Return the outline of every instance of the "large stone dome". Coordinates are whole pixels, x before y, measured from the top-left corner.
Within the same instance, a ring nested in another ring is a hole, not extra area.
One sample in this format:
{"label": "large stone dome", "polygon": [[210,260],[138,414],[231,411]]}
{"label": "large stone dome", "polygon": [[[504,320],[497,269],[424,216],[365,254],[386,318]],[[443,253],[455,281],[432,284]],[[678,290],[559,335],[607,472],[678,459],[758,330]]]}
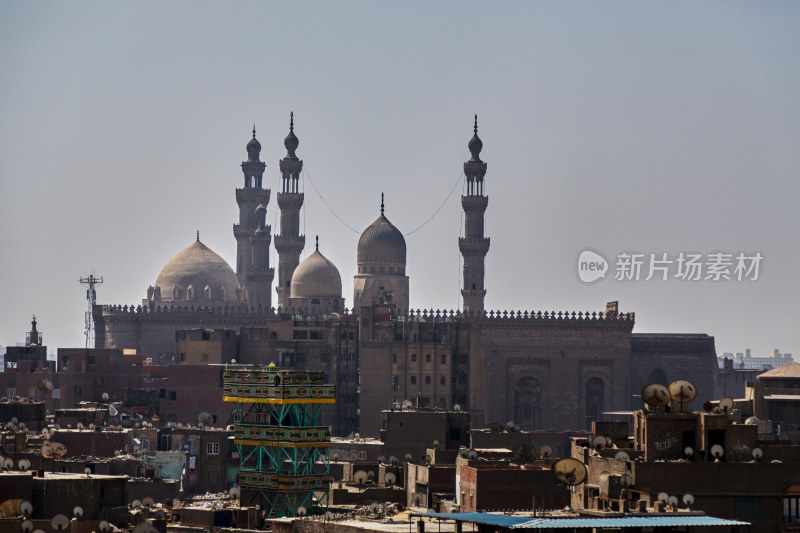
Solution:
{"label": "large stone dome", "polygon": [[198,240],[180,252],[167,262],[160,272],[156,281],[156,286],[160,292],[160,300],[190,300],[237,301],[240,287],[235,273],[226,261]]}
{"label": "large stone dome", "polygon": [[357,259],[359,266],[380,265],[402,266],[404,271],[406,260],[406,243],[402,234],[382,213],[362,234],[359,240],[357,250]]}
{"label": "large stone dome", "polygon": [[292,298],[342,298],[342,283],[340,274],[335,265],[321,254],[318,249],[296,267],[292,276],[290,293]]}

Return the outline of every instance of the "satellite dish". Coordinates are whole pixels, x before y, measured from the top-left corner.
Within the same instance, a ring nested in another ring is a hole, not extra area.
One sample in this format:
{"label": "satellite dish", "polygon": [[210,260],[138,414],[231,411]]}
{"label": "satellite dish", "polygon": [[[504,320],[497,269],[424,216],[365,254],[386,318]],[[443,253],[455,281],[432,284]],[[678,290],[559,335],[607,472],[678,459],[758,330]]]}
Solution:
{"label": "satellite dish", "polygon": [[681,411],[683,411],[683,405],[688,403],[695,399],[697,392],[695,385],[689,380],[680,379],[671,382],[668,386],[668,388],[672,401],[679,403],[681,407]]}
{"label": "satellite dish", "polygon": [[22,522],[21,527],[24,533],[31,533],[34,527],[33,522],[27,519]]}
{"label": "satellite dish", "polygon": [[563,458],[555,462],[552,467],[552,472],[555,479],[559,484],[574,486],[581,484],[586,480],[587,474],[586,466],[579,460],[572,458]]}
{"label": "satellite dish", "polygon": [[84,429],[84,424],[82,422],[78,422],[76,425],[76,427],[79,431],[80,430]]}
{"label": "satellite dish", "polygon": [[506,423],[506,427],[509,431],[513,431],[516,425],[515,421],[511,420]]}
{"label": "satellite dish", "polygon": [[108,401],[110,397],[108,393],[106,392],[104,392],[101,397],[103,401]]}
{"label": "satellite dish", "polygon": [[389,459],[390,464],[394,465],[398,463],[399,461],[399,459],[395,456],[390,456]]}
{"label": "satellite dish", "polygon": [[402,406],[404,410],[409,410],[413,408],[413,403],[409,400],[408,399],[403,401]]}
{"label": "satellite dish", "polygon": [[688,507],[692,507],[690,506],[694,504],[695,499],[693,495],[689,493],[685,494],[684,494],[682,499],[684,504]]}
{"label": "satellite dish", "polygon": [[664,492],[660,492],[657,497],[658,501],[665,503],[668,501],[669,497],[668,493]]}
{"label": "satellite dish", "polygon": [[118,410],[115,405],[111,404],[109,404],[108,409],[109,415],[113,417],[116,417],[118,413]]}
{"label": "satellite dish", "polygon": [[705,401],[702,406],[705,412],[710,412],[712,411],[714,407],[712,403],[709,401]]}
{"label": "satellite dish", "polygon": [[678,497],[673,495],[669,497],[668,501],[669,505],[675,508],[679,505],[679,501]]}
{"label": "satellite dish", "polygon": [[720,444],[716,444],[711,447],[710,451],[713,457],[715,457],[716,461],[720,460],[718,459],[724,455],[724,449]]}
{"label": "satellite dish", "polygon": [[156,514],[156,518],[159,520],[163,520],[165,518],[165,514],[163,510],[162,509],[158,509],[155,514]]}
{"label": "satellite dish", "polygon": [[389,485],[390,486],[395,484],[396,482],[396,476],[393,472],[389,472],[385,474],[384,478],[385,484]]}
{"label": "satellite dish", "polygon": [[385,456],[382,455],[377,458],[378,463],[382,464],[386,462],[386,460]]}
{"label": "satellite dish", "polygon": [[759,419],[758,418],[753,416],[754,417],[749,417],[745,420],[744,424],[747,425],[757,425],[759,421]]}
{"label": "satellite dish", "polygon": [[731,410],[734,404],[734,402],[733,398],[727,396],[722,398],[719,402],[719,406],[721,410],[725,413],[726,413]]}
{"label": "satellite dish", "polygon": [[760,460],[763,456],[763,450],[759,447],[757,447],[752,450],[752,454],[755,460]]}
{"label": "satellite dish", "polygon": [[154,503],[154,501],[152,497],[146,497],[142,499],[142,506],[146,508],[152,507]]}
{"label": "satellite dish", "polygon": [[238,486],[236,487],[232,487],[229,492],[230,496],[235,498],[239,497],[240,493],[240,490]]}
{"label": "satellite dish", "polygon": [[620,483],[622,487],[627,488],[631,486],[633,481],[632,477],[630,474],[624,473],[620,478]]}
{"label": "satellite dish", "polygon": [[63,514],[57,514],[52,518],[51,523],[52,528],[58,531],[60,531],[68,526],[69,522],[69,518]]}
{"label": "satellite dish", "polygon": [[27,459],[23,458],[18,461],[18,466],[21,471],[27,471],[30,467],[30,461]]}
{"label": "satellite dish", "polygon": [[666,386],[656,383],[645,385],[641,391],[641,398],[645,404],[655,410],[666,405],[670,399],[670,394],[668,389]]}
{"label": "satellite dish", "polygon": [[132,501],[131,506],[134,509],[138,509],[141,507],[142,503],[140,500],[137,499]]}
{"label": "satellite dish", "polygon": [[606,437],[605,437],[601,435],[597,435],[592,441],[592,446],[594,449],[599,450],[607,446],[608,444]]}
{"label": "satellite dish", "polygon": [[297,508],[297,515],[300,516],[305,516],[307,513],[307,509],[303,506],[301,506]]}
{"label": "satellite dish", "polygon": [[201,424],[208,425],[206,426],[213,424],[213,417],[210,413],[206,412],[202,412],[198,414],[198,422]]}
{"label": "satellite dish", "polygon": [[438,440],[434,440],[433,443],[433,447],[434,449],[438,449],[440,445],[440,442]]}
{"label": "satellite dish", "polygon": [[327,511],[324,516],[326,520],[331,520],[334,518],[334,514],[330,511]]}
{"label": "satellite dish", "polygon": [[406,453],[404,457],[406,461],[411,461],[413,457],[411,453]]}
{"label": "satellite dish", "polygon": [[18,422],[18,418],[16,417],[12,417],[11,422],[12,424],[16,425]]}
{"label": "satellite dish", "polygon": [[80,518],[82,517],[84,513],[83,508],[79,506],[75,506],[73,509],[73,514],[76,518]]}
{"label": "satellite dish", "polygon": [[96,429],[95,428],[95,424],[94,423],[90,423],[89,425],[89,429],[92,430]]}
{"label": "satellite dish", "polygon": [[87,467],[84,470],[85,474],[90,475],[91,473],[91,468]]}
{"label": "satellite dish", "polygon": [[110,523],[104,520],[99,523],[99,527],[101,531],[106,532],[110,530]]}
{"label": "satellite dish", "polygon": [[620,451],[615,454],[615,459],[619,461],[625,462],[630,461],[630,457],[628,453],[624,451]]}
{"label": "satellite dish", "polygon": [[379,504],[377,502],[373,502],[370,506],[370,510],[373,512],[377,512],[380,508]]}
{"label": "satellite dish", "polygon": [[460,404],[456,403],[453,407],[454,411],[461,411],[461,407]]}
{"label": "satellite dish", "polygon": [[361,485],[365,484],[368,478],[368,475],[366,471],[362,470],[357,470],[354,475],[353,478],[356,484]]}
{"label": "satellite dish", "polygon": [[473,449],[470,449],[467,453],[468,458],[471,459],[477,459],[478,455],[477,451]]}
{"label": "satellite dish", "polygon": [[32,504],[28,501],[23,501],[20,505],[20,510],[23,514],[26,517],[31,515],[33,510]]}
{"label": "satellite dish", "polygon": [[540,453],[543,458],[547,458],[551,456],[552,454],[552,447],[548,445],[544,445],[540,447]]}
{"label": "satellite dish", "polygon": [[53,389],[53,383],[49,380],[45,378],[41,379],[37,382],[37,387],[42,391],[46,393],[51,392]]}
{"label": "satellite dish", "polygon": [[14,464],[14,463],[13,459],[9,458],[5,458],[3,461],[3,468],[7,470],[11,470],[13,468]]}

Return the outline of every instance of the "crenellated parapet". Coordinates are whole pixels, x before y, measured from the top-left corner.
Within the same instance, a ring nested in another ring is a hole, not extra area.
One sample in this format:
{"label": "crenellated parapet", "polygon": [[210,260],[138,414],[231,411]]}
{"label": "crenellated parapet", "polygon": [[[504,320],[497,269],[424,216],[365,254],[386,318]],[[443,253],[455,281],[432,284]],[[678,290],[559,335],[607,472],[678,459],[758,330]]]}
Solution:
{"label": "crenellated parapet", "polygon": [[456,321],[487,323],[512,322],[518,323],[523,322],[531,323],[536,322],[549,323],[558,322],[568,324],[628,323],[632,326],[635,322],[635,313],[630,313],[575,311],[539,311],[503,310],[475,311],[469,310],[465,311],[449,310],[417,310],[411,309],[408,314],[407,320],[411,321],[430,320]]}

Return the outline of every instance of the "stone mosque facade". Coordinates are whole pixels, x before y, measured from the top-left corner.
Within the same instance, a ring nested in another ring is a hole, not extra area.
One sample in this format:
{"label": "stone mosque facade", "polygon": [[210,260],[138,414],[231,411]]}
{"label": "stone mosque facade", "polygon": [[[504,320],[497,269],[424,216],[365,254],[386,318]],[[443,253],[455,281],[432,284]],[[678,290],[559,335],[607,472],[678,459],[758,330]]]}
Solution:
{"label": "stone mosque facade", "polygon": [[288,154],[279,162],[282,189],[276,194],[281,230],[273,236],[279,265],[270,266],[271,227],[265,223],[272,192],[262,186],[266,164],[260,160],[261,147],[255,132],[246,146],[247,160],[242,162],[243,186],[234,190],[240,216],[232,228],[237,247],[235,270],[198,239],[167,262],[139,305],[96,305],[93,311],[98,348],[127,348],[152,357],[156,364],[278,364],[281,368],[325,370],[328,381],[336,384],[337,402],[324,416],[337,434],[378,435],[382,411],[409,400],[419,407],[469,410],[474,428],[513,421],[526,430],[584,430],[605,411],[628,410],[642,405],[637,396],[644,384],[689,378],[698,386],[698,403],[715,398],[716,354],[713,337],[703,334],[633,334],[635,314],[620,311],[615,301],[594,312],[485,310],[484,263],[491,241],[484,233],[484,216],[489,203],[484,187],[487,172],[476,122],[468,147],[471,158],[464,163],[466,194],[461,197],[465,223],[464,234],[457,242],[463,258],[462,309],[455,311],[414,310],[410,307],[409,278],[406,274],[406,243],[401,231],[388,220],[382,198],[379,217],[359,236],[356,273],[353,284],[353,308],[345,309],[341,276],[335,265],[324,256],[317,241],[314,252],[299,262],[307,240],[300,233],[300,213],[305,199],[299,185],[303,162],[297,155],[299,145],[292,118],[284,144]]}

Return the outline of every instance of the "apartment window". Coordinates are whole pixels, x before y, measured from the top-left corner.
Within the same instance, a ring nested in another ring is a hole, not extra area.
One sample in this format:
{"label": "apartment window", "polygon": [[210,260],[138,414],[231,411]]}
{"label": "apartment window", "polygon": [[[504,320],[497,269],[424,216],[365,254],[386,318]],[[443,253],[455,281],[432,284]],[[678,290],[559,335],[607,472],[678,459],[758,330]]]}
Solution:
{"label": "apartment window", "polygon": [[440,379],[440,384],[444,386],[445,384],[446,386],[446,378],[443,376],[441,376]]}
{"label": "apartment window", "polygon": [[417,358],[416,354],[411,354],[411,360],[412,362],[416,362]]}
{"label": "apartment window", "polygon": [[88,363],[89,365],[93,365],[96,364],[96,356],[92,355],[89,355],[87,359],[88,359]]}
{"label": "apartment window", "polygon": [[441,364],[446,364],[447,359],[445,358],[448,356],[444,355],[441,355]]}
{"label": "apartment window", "polygon": [[7,396],[11,398],[17,397],[16,396],[16,388],[14,387],[9,387],[7,390]]}
{"label": "apartment window", "polygon": [[395,364],[397,363],[397,355],[398,354],[394,353],[392,355],[392,363]]}
{"label": "apartment window", "polygon": [[740,520],[751,521],[757,521],[764,520],[764,502],[763,497],[737,497],[735,500],[735,504],[736,518]]}
{"label": "apartment window", "polygon": [[783,497],[783,522],[794,522],[800,519],[800,497],[796,496]]}
{"label": "apartment window", "polygon": [[172,448],[172,435],[170,434],[163,434],[165,435],[161,435],[161,441],[160,450],[163,451],[170,451]]}
{"label": "apartment window", "polygon": [[218,471],[214,470],[210,470],[208,473],[208,481],[209,485],[215,485],[219,483],[219,480]]}
{"label": "apartment window", "polygon": [[358,454],[358,459],[361,460],[366,460],[366,452],[364,451],[359,451]]}
{"label": "apartment window", "polygon": [[429,376],[425,376],[425,383],[426,385],[430,385],[431,383],[431,377]]}
{"label": "apartment window", "polygon": [[208,353],[203,353],[202,356],[202,361],[207,361],[209,360],[209,356]]}
{"label": "apartment window", "polygon": [[176,391],[169,391],[168,394],[168,399],[171,401],[175,401],[176,399]]}
{"label": "apartment window", "polygon": [[426,354],[426,362],[429,363],[431,362],[431,354]]}
{"label": "apartment window", "polygon": [[52,393],[52,397],[53,399],[57,399],[60,398],[61,394],[60,393],[60,389],[56,388],[58,389],[53,389]]}
{"label": "apartment window", "polygon": [[144,452],[148,452],[150,448],[150,443],[149,439],[145,438],[141,438],[141,450]]}
{"label": "apartment window", "polygon": [[219,453],[219,443],[217,442],[209,442],[211,443],[207,443],[207,454],[210,455],[218,455]]}
{"label": "apartment window", "polygon": [[416,383],[416,376],[411,376],[410,379],[410,383],[413,385],[417,384]]}

